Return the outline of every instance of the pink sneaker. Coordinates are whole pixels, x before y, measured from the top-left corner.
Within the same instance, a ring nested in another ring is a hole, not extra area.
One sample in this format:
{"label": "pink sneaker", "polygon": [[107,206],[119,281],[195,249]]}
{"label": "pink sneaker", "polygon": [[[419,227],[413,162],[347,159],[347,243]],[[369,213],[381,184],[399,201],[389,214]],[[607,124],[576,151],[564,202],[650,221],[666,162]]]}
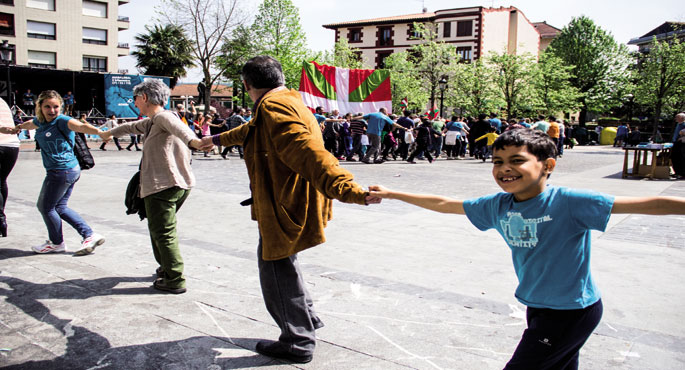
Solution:
{"label": "pink sneaker", "polygon": [[75,252],[74,255],[81,256],[89,254],[93,252],[95,248],[105,242],[105,238],[99,234],[94,233],[88,237],[83,240],[81,245],[81,249]]}
{"label": "pink sneaker", "polygon": [[46,240],[43,244],[32,247],[32,250],[36,253],[42,254],[54,252],[55,253],[61,253],[66,251],[66,246],[64,241],[57,245],[53,244],[50,240]]}

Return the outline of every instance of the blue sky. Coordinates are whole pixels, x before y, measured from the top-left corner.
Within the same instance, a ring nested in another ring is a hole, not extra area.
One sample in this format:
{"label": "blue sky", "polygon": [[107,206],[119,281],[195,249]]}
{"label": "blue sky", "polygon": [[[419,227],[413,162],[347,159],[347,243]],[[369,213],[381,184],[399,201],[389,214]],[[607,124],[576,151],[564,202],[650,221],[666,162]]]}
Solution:
{"label": "blue sky", "polygon": [[[300,10],[301,23],[306,34],[309,48],[316,50],[331,50],[334,42],[334,31],[321,28],[322,24],[354,20],[417,13],[425,6],[429,11],[476,6],[496,7],[505,6],[514,6],[521,10],[531,22],[547,21],[550,25],[561,28],[570,21],[572,17],[583,15],[590,17],[603,28],[611,32],[618,42],[626,43],[632,38],[641,36],[666,21],[676,21],[685,22],[685,8],[682,4],[682,0],[661,0],[651,1],[625,0],[621,1],[611,0],[549,0],[493,1],[439,0],[292,0]],[[120,6],[119,14],[130,18],[130,29],[119,33],[119,42],[127,42],[133,47],[135,34],[143,33],[146,22],[149,22],[160,0],[133,0],[128,4]],[[119,58],[119,69],[128,69],[131,74],[136,74],[135,61],[132,57]],[[255,13],[259,2],[250,0],[242,0],[246,10]],[[181,82],[196,82],[200,80],[199,73],[192,72]]]}

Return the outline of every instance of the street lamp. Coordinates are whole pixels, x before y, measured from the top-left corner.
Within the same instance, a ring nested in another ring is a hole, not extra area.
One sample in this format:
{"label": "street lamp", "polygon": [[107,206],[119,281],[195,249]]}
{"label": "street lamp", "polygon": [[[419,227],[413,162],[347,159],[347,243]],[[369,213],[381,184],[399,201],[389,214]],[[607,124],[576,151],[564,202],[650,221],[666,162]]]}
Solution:
{"label": "street lamp", "polygon": [[634,95],[629,93],[630,94],[625,95],[625,97],[628,101],[629,114],[628,115],[628,124],[630,124],[632,123],[633,105]]}
{"label": "street lamp", "polygon": [[0,44],[0,57],[7,68],[7,100],[8,106],[12,104],[10,100],[11,99],[10,74],[10,65],[12,60],[13,48],[9,45],[7,40],[3,40],[2,44]]}
{"label": "street lamp", "polygon": [[440,99],[440,115],[442,118],[443,114],[444,93],[448,86],[447,76],[442,76],[438,83],[441,94]]}

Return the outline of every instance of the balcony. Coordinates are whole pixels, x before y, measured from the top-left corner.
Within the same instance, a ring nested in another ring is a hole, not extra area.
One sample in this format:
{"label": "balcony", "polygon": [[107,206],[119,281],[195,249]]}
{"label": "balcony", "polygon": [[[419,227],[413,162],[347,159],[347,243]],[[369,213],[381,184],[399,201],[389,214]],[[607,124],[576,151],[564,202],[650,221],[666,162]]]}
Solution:
{"label": "balcony", "polygon": [[117,55],[121,57],[122,56],[128,56],[129,54],[129,44],[127,43],[118,43],[117,48]]}
{"label": "balcony", "polygon": [[129,17],[125,16],[118,16],[117,19],[118,30],[120,31],[124,30],[128,30],[130,26],[129,21],[130,23]]}

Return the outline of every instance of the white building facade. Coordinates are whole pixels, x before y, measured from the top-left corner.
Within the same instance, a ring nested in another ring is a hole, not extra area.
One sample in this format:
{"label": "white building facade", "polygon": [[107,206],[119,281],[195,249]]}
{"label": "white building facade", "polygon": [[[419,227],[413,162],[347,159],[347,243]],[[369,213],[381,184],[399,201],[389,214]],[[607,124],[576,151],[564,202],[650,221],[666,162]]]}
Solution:
{"label": "white building facade", "polygon": [[0,0],[0,40],[7,40],[10,46],[15,48],[12,64],[18,66],[77,71],[118,73],[118,57],[129,55],[129,45],[118,43],[118,32],[129,28],[129,18],[119,16],[118,11],[120,5],[126,4],[130,0]]}
{"label": "white building facade", "polygon": [[360,49],[366,68],[382,68],[386,57],[395,52],[404,51],[421,42],[420,40],[413,40],[413,23],[435,23],[438,28],[438,39],[456,47],[456,56],[465,61],[475,60],[491,52],[517,54],[529,53],[537,57],[540,50],[541,36],[533,25],[521,11],[514,7],[487,8],[483,7],[469,7],[414,14],[337,23],[323,25],[324,28],[335,30],[335,41],[346,38],[351,47]]}

